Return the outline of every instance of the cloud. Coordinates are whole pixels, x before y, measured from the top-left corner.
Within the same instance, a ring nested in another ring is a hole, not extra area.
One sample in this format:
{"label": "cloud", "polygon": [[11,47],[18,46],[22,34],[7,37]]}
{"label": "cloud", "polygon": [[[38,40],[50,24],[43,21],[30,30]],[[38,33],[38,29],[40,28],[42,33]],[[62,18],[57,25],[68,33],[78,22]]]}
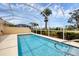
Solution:
{"label": "cloud", "polygon": [[61,8],[65,8],[63,7],[59,8],[59,5],[55,5],[55,7],[54,5],[52,9],[52,7],[50,8],[52,11],[52,16],[51,14],[52,18],[68,18],[70,16],[69,13],[72,9],[70,8],[66,10],[64,9],[62,10]]}
{"label": "cloud", "polygon": [[18,24],[22,23],[22,21],[18,20],[10,20],[9,22],[14,24]]}
{"label": "cloud", "polygon": [[[18,15],[18,16],[21,16],[26,18],[21,18],[21,17],[15,17],[15,19],[12,20],[9,20],[9,22],[16,23],[17,24],[17,23],[28,23],[28,22],[32,22],[33,21],[36,22],[40,24],[40,27],[42,25],[44,26],[44,17],[41,15],[40,12],[34,9],[35,9],[26,5],[24,5],[25,3],[24,4],[11,4],[13,10],[16,10],[13,12],[15,16]],[[53,4],[50,6],[49,7],[52,10],[52,14],[49,16],[49,24],[50,24],[50,27],[52,25],[53,26],[53,24],[52,23],[56,24],[54,26],[58,26],[58,24],[62,24],[62,20],[65,19],[67,20],[70,17],[69,12],[71,12],[73,9],[78,9],[78,4],[76,4],[74,5],[74,4],[70,4],[66,6],[66,3],[64,7],[61,3],[62,8],[64,9],[64,14],[66,15],[64,17],[62,12],[61,9],[59,8],[60,6],[58,4]],[[35,3],[29,4],[34,7],[41,10],[43,10],[48,4],[40,4],[40,3],[37,3],[37,4]],[[2,13],[0,12],[1,13],[0,16],[2,15],[3,17],[4,15],[11,14],[11,12],[8,12],[6,13],[6,12],[2,12]],[[3,4],[3,6],[2,5],[0,5],[0,8],[2,6],[3,9],[8,8],[8,5],[6,6],[6,4]],[[5,19],[10,19],[10,17],[7,17]],[[4,5],[5,7],[3,7]],[[33,16],[35,16],[34,18]],[[31,18],[32,20],[30,20]],[[72,5],[70,6],[70,5]],[[66,21],[65,21],[66,22]],[[57,25],[56,25],[57,24]],[[60,26],[61,26],[61,25]]]}

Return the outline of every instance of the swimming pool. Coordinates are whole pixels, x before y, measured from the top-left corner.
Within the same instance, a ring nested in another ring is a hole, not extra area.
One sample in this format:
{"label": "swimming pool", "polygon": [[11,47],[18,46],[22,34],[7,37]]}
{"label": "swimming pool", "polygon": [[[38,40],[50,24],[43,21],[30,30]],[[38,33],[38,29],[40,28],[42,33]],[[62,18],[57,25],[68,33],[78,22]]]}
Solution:
{"label": "swimming pool", "polygon": [[66,44],[57,42],[57,41],[46,38],[32,34],[25,34],[23,35],[18,35],[18,55],[21,56],[68,56],[77,55],[78,57],[79,53],[79,48],[74,47]]}

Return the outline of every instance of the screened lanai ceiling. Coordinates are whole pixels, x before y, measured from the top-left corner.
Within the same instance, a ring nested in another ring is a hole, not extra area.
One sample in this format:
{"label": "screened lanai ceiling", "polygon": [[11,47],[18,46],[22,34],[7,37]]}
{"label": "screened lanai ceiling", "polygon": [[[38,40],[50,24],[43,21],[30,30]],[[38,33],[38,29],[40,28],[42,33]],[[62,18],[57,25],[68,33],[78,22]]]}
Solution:
{"label": "screened lanai ceiling", "polygon": [[67,22],[68,17],[69,19],[69,12],[70,12],[75,9],[78,9],[79,4],[75,3],[77,4],[73,4],[65,3],[67,4],[63,3],[62,4],[52,3],[36,3],[32,4],[22,3],[9,3],[11,4],[7,3],[3,4],[5,3],[1,4],[0,5],[0,17],[9,22],[10,22],[14,24],[29,24],[31,22],[35,22],[39,24],[39,27],[44,27],[44,18],[41,14],[41,10],[42,11],[46,8],[50,8],[48,9],[52,10],[52,14],[50,15],[48,21],[49,19],[48,23],[48,27],[56,27],[54,26],[59,27],[60,27],[64,25],[65,25],[69,24]]}

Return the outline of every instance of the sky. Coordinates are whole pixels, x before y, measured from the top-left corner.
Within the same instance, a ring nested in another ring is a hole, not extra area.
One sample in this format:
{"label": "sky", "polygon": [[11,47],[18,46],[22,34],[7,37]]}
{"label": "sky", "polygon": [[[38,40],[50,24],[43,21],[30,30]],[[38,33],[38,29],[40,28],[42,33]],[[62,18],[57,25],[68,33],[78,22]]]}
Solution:
{"label": "sky", "polygon": [[4,3],[6,4],[2,3],[4,4],[0,4],[0,17],[1,17],[5,20],[14,24],[29,24],[31,22],[35,22],[39,24],[39,27],[44,27],[44,23],[45,25],[44,21],[44,17],[40,14],[42,10],[43,11],[45,8],[49,8],[52,12],[53,13],[49,16],[48,17],[48,27],[62,27],[69,24],[68,21],[67,23],[69,16],[70,18],[69,12],[73,11],[74,9],[78,9],[79,8],[79,4],[77,3],[59,3],[61,4],[57,3],[50,3],[52,4],[46,3],[37,3],[29,4],[31,3],[28,4],[24,3],[26,4],[21,3],[23,4],[15,3],[10,3],[12,4]]}

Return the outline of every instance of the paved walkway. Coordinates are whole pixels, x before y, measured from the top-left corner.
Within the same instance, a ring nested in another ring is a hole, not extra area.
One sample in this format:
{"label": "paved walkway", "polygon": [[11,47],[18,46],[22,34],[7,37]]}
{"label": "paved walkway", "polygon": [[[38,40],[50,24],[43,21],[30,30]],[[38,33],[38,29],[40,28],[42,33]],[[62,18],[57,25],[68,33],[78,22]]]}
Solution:
{"label": "paved walkway", "polygon": [[8,35],[0,36],[0,56],[18,56],[18,52],[17,41],[17,34],[11,34],[13,35]]}

